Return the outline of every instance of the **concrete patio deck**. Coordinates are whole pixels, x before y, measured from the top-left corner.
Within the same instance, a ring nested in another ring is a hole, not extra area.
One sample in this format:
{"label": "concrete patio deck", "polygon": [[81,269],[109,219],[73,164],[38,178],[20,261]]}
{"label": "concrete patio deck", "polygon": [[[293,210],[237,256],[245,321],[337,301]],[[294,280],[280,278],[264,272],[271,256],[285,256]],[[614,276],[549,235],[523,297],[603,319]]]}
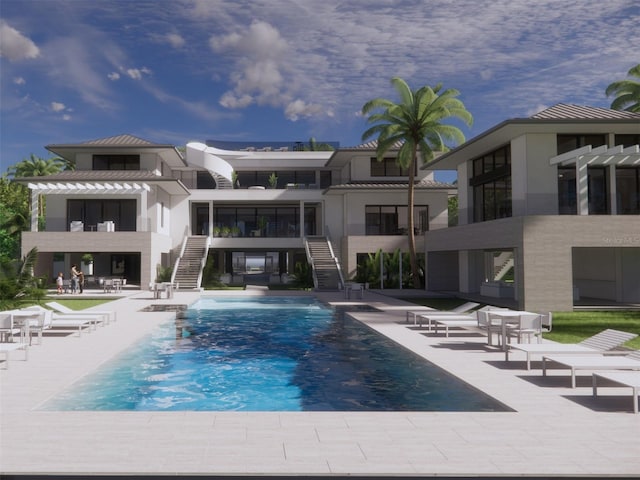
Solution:
{"label": "concrete patio deck", "polygon": [[[367,291],[364,299],[349,302],[370,304],[384,312],[358,312],[351,315],[511,407],[515,412],[486,413],[430,412],[56,412],[37,410],[44,401],[152,331],[158,324],[174,315],[170,312],[139,312],[150,304],[191,304],[200,294],[179,292],[171,299],[154,300],[150,292],[138,291],[96,309],[116,309],[119,320],[84,336],[45,337],[42,345],[30,347],[28,361],[14,355],[8,370],[0,370],[0,474],[254,475],[535,476],[640,476],[640,415],[634,415],[628,390],[602,387],[596,400],[591,397],[590,377],[579,377],[578,388],[571,389],[566,371],[553,372],[544,379],[536,363],[531,371],[524,370],[524,359],[514,355],[514,362],[504,363],[504,354],[487,348],[485,338],[468,333],[437,337],[404,323],[406,302]],[[329,304],[345,304],[343,295],[322,293],[316,296]],[[209,295],[270,294],[259,291],[205,292]]]}

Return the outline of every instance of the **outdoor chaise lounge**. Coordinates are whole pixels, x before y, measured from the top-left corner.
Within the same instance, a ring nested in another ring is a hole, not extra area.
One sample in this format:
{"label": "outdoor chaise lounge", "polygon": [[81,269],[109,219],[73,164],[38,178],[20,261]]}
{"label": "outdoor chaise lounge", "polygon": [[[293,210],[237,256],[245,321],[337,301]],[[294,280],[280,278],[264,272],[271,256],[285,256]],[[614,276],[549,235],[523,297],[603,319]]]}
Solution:
{"label": "outdoor chaise lounge", "polygon": [[435,325],[435,333],[438,334],[439,327],[444,327],[445,331],[445,337],[449,337],[449,328],[459,328],[476,331],[487,330],[482,317],[490,311],[497,310],[507,310],[503,308],[488,305],[467,314],[447,315],[435,315],[427,314],[420,316],[427,321],[429,326],[433,322]]}
{"label": "outdoor chaise lounge", "polygon": [[72,310],[68,307],[57,302],[52,301],[45,304],[54,310],[59,313],[70,315],[95,315],[100,316],[104,318],[104,323],[108,323],[112,321],[116,322],[116,312],[112,310],[95,310],[91,309],[83,311]]}
{"label": "outdoor chaise lounge", "polygon": [[20,349],[24,350],[25,354],[24,358],[25,362],[28,358],[28,344],[23,342],[0,342],[0,351],[4,356],[4,368],[7,369],[9,362],[9,353],[16,350]]}
{"label": "outdoor chaise lounge", "polygon": [[638,400],[638,396],[640,393],[640,371],[605,371],[601,372],[593,373],[592,378],[593,397],[597,397],[598,380],[601,379],[607,380],[619,385],[626,387],[630,387],[632,389],[633,409],[634,413],[639,413]]}
{"label": "outdoor chaise lounge", "polygon": [[576,383],[576,370],[640,370],[640,351],[635,351],[625,356],[617,355],[555,355],[543,356],[542,371],[543,369],[543,376],[546,376],[547,370],[547,362],[551,361],[563,367],[569,368],[571,372],[571,387],[575,389]]}
{"label": "outdoor chaise lounge", "polygon": [[600,354],[611,350],[636,337],[636,334],[611,329],[607,329],[578,343],[572,344],[566,344],[550,342],[531,344],[521,343],[509,344],[505,350],[505,360],[509,362],[509,356],[510,352],[516,350],[526,353],[526,368],[530,371],[530,366],[531,356],[535,354],[539,355],[574,354],[572,355],[593,354]]}
{"label": "outdoor chaise lounge", "polygon": [[[77,331],[80,337],[83,329],[87,329],[88,331],[99,321],[103,319],[102,317],[87,315],[82,316],[80,315],[74,315],[58,314],[51,312],[51,330],[56,329],[58,332],[63,331]],[[33,310],[46,311],[48,310],[38,306],[33,306],[23,309],[26,310]]]}
{"label": "outdoor chaise lounge", "polygon": [[[415,327],[419,323],[421,328],[424,320],[430,315],[460,315],[470,311],[479,306],[479,303],[473,302],[467,302],[449,310],[437,310],[425,307],[421,310],[415,310],[407,311],[406,314],[405,322],[408,323],[410,317],[413,317],[413,323]],[[431,329],[431,322],[427,321],[429,329]]]}

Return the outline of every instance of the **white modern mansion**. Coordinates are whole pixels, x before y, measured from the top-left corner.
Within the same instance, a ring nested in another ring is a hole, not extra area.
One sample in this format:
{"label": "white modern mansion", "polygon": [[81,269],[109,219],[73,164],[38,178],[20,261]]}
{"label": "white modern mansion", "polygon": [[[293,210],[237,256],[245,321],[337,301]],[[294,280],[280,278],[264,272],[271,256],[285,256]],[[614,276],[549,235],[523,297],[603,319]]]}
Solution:
{"label": "white modern mansion", "polygon": [[459,222],[454,228],[428,232],[425,238],[427,289],[455,291],[467,295],[513,299],[519,307],[529,310],[571,310],[576,300],[593,299],[600,303],[640,303],[640,114],[598,108],[559,104],[529,118],[507,120],[438,158],[429,168],[458,170]]}
{"label": "white modern mansion", "polygon": [[[83,143],[48,145],[47,150],[75,163],[77,169],[50,176],[17,179],[30,187],[34,220],[30,232],[23,232],[22,251],[39,248],[38,274],[54,278],[58,271],[68,272],[71,264],[81,265],[82,255],[91,253],[94,264],[81,267],[95,277],[119,277],[144,288],[156,279],[159,267],[174,267],[174,280],[183,288],[199,287],[205,258],[209,255],[224,282],[241,283],[248,280],[270,283],[285,281],[294,271],[295,263],[308,261],[313,265],[318,288],[339,289],[356,274],[358,255],[382,251],[407,250],[407,172],[400,170],[392,157],[376,162],[374,144],[324,151],[304,151],[300,142],[233,145],[228,142],[189,143],[182,150],[172,145],[152,143],[127,134]],[[427,231],[448,227],[447,199],[456,192],[453,185],[433,181],[433,172],[418,170],[415,200],[416,233],[422,236]],[[41,200],[47,201],[44,225],[37,225],[37,207]]]}
{"label": "white modern mansion", "polygon": [[[186,149],[149,142],[127,134],[83,143],[50,145],[46,149],[76,164],[76,170],[45,177],[18,179],[32,190],[32,231],[22,233],[23,253],[36,246],[40,253],[37,273],[53,278],[58,269],[65,272],[86,253],[93,254],[93,275],[124,278],[143,287],[156,279],[159,266],[174,267],[175,280],[185,287],[197,287],[206,257],[211,254],[216,269],[231,283],[242,282],[246,275],[257,275],[267,282],[280,282],[292,273],[296,262],[308,260],[315,270],[317,288],[341,289],[344,281],[353,278],[362,255],[379,251],[407,250],[406,228],[407,172],[401,171],[392,156],[377,163],[374,144],[324,151],[304,151],[299,144],[271,143],[235,145],[228,142],[187,143]],[[426,290],[454,292],[462,296],[507,300],[529,310],[572,310],[575,299],[596,299],[619,303],[640,303],[640,115],[601,108],[559,104],[529,118],[506,120],[417,171],[415,206],[417,248],[426,255]],[[434,181],[436,169],[458,171],[458,226],[448,228],[447,202],[457,186]],[[47,206],[44,226],[37,224],[37,207],[44,197]]]}

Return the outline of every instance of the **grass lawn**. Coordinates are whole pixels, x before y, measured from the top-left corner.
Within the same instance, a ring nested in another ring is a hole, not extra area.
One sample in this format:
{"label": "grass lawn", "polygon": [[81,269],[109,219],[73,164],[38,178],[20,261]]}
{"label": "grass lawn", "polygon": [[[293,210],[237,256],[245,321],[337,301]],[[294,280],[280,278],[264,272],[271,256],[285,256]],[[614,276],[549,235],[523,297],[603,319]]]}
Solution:
{"label": "grass lawn", "polygon": [[[609,328],[634,333],[639,336],[625,344],[627,348],[640,349],[640,311],[603,311],[553,312],[553,331],[543,336],[548,339],[563,343],[576,343],[601,331]],[[407,301],[441,310],[449,310],[465,302],[464,300],[457,298],[421,298],[406,298]]]}
{"label": "grass lawn", "polygon": [[42,303],[46,308],[46,303],[50,301],[55,301],[70,308],[74,310],[81,310],[92,307],[100,305],[118,299],[116,298],[93,298],[71,299],[59,299],[50,297],[44,300]]}
{"label": "grass lawn", "polygon": [[609,328],[637,334],[638,337],[626,343],[625,346],[631,348],[640,349],[640,311],[586,311],[584,312],[561,312],[553,313],[553,328],[552,332],[545,334],[545,338],[564,343],[573,343],[578,342],[603,330]]}

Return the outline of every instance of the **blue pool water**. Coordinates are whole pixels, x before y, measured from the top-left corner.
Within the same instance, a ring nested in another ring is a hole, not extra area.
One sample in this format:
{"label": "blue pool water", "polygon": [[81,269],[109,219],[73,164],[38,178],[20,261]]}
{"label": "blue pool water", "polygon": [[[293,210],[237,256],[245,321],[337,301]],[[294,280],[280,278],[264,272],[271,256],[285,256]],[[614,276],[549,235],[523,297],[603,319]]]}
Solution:
{"label": "blue pool water", "polygon": [[343,313],[327,307],[311,297],[245,297],[241,298],[203,298],[193,305],[179,318],[162,326],[152,335],[58,395],[43,406],[44,410],[230,411],[506,411],[505,406],[349,317]]}

